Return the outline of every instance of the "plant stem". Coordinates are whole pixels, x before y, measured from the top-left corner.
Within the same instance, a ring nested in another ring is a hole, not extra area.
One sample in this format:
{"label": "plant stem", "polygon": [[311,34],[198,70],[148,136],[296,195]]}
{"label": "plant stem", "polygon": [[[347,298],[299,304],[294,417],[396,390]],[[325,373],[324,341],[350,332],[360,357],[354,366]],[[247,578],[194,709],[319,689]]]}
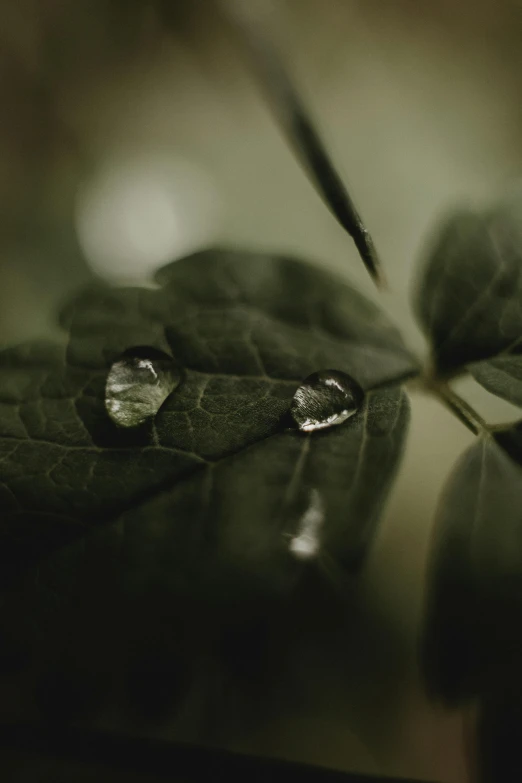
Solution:
{"label": "plant stem", "polygon": [[475,435],[479,435],[489,431],[488,425],[474,409],[445,383],[432,383],[428,387],[457,418]]}

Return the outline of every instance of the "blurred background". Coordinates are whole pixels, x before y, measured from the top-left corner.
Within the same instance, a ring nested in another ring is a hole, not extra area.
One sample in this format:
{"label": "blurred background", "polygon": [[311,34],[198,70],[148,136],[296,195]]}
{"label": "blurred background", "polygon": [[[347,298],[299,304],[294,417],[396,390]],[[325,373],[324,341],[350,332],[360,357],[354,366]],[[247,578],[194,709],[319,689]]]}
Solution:
{"label": "blurred background", "polygon": [[[113,282],[145,283],[160,264],[207,245],[228,243],[254,249],[289,252],[344,273],[369,297],[376,296],[351,242],[326,209],[296,161],[267,106],[223,12],[228,3],[203,0],[0,0],[0,346],[43,335],[61,339],[53,315],[69,294],[95,274]],[[425,347],[407,307],[414,267],[438,221],[457,204],[485,204],[514,185],[522,172],[522,3],[513,0],[244,0],[251,14],[262,14],[378,246],[391,288],[380,301],[404,329],[411,347],[420,352]],[[222,743],[232,748],[332,766],[459,783],[468,780],[466,736],[469,716],[443,710],[425,700],[417,669],[416,648],[423,603],[425,566],[436,500],[452,462],[473,437],[436,402],[414,394],[412,431],[401,475],[368,566],[359,587],[366,613],[354,622],[353,648],[362,633],[376,637],[372,660],[329,655],[332,637],[297,661],[294,676],[302,679],[303,704],[277,704],[270,719],[239,739],[232,730]],[[460,390],[488,419],[506,420],[510,408],[464,380]],[[316,655],[330,664],[318,667]]]}

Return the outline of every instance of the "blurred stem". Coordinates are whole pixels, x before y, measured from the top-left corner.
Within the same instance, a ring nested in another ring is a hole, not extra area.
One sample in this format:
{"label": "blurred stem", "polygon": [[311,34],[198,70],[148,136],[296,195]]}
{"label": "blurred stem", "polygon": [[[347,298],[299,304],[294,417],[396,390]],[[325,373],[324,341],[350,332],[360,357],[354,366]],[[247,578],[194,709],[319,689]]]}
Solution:
{"label": "blurred stem", "polygon": [[433,393],[474,435],[480,435],[489,431],[488,425],[476,411],[463,399],[451,389],[447,383],[433,380],[426,382],[427,389]]}

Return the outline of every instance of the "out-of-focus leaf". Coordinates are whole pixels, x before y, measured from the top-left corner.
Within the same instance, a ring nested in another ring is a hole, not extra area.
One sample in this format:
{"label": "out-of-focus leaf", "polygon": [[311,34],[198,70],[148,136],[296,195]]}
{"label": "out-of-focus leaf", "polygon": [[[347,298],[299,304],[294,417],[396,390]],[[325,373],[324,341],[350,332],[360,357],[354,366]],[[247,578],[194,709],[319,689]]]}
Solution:
{"label": "out-of-focus leaf", "polygon": [[284,66],[279,54],[261,20],[249,4],[221,2],[221,6],[239,31],[277,116],[284,129],[298,157],[309,173],[318,191],[340,224],[352,238],[367,270],[377,284],[384,282],[378,256],[373,241],[325,148],[322,140]]}
{"label": "out-of-focus leaf", "polygon": [[442,374],[460,369],[471,362],[496,357],[499,353],[518,352],[522,347],[522,225],[519,202],[515,199],[487,212],[475,213],[470,211],[458,213],[446,223],[432,247],[417,286],[414,303],[419,322],[431,342],[436,368]]}
{"label": "out-of-focus leaf", "polygon": [[499,434],[497,438],[485,435],[463,455],[450,478],[440,503],[436,518],[434,542],[428,582],[428,596],[423,648],[424,667],[429,688],[433,694],[450,702],[458,702],[503,686],[519,668],[522,651],[520,620],[522,609],[522,468],[518,461],[522,455],[522,440],[511,432]]}
{"label": "out-of-focus leaf", "polygon": [[478,756],[477,765],[479,772],[478,780],[482,783],[496,783],[501,780],[515,783],[522,778],[522,761],[520,750],[522,739],[522,683],[519,679],[513,681],[510,686],[481,703],[477,741]]}
{"label": "out-of-focus leaf", "polygon": [[516,405],[522,406],[522,355],[513,355],[505,354],[489,360],[470,364],[467,368],[474,378],[488,391]]}

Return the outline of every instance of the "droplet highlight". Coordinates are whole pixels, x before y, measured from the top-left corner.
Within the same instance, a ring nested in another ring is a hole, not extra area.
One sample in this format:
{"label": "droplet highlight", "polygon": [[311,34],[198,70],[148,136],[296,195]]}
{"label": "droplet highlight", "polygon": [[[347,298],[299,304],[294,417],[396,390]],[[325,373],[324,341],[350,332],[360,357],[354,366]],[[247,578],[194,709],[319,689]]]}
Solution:
{"label": "droplet highlight", "polygon": [[295,393],[290,410],[291,415],[299,429],[304,432],[312,432],[341,424],[358,411],[364,401],[364,392],[355,379],[343,372],[335,370],[323,370],[312,374],[305,379]]}
{"label": "droplet highlight", "polygon": [[303,560],[310,560],[315,558],[318,554],[320,547],[320,533],[324,520],[324,505],[320,494],[316,489],[312,489],[310,493],[310,498],[309,505],[299,521],[298,528],[296,534],[290,538],[289,547],[289,551],[296,559]]}
{"label": "droplet highlight", "polygon": [[138,347],[126,351],[111,367],[106,381],[105,398],[105,407],[111,419],[117,426],[127,428],[139,426],[156,414],[166,399],[179,384],[181,379],[181,373],[171,357],[167,354],[151,347]]}

